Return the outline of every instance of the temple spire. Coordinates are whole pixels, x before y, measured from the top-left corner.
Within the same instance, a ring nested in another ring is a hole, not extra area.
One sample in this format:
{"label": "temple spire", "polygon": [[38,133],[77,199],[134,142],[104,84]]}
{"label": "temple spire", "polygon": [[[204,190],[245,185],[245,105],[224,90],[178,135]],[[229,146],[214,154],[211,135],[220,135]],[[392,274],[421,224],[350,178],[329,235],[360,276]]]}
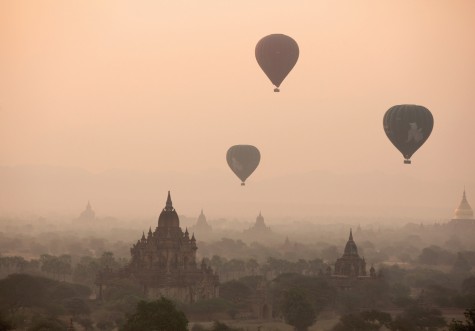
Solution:
{"label": "temple spire", "polygon": [[166,205],[165,209],[168,210],[173,210],[173,207],[171,198],[170,191],[168,191],[168,195],[166,203]]}
{"label": "temple spire", "polygon": [[349,241],[353,241],[352,231],[351,227],[350,230]]}

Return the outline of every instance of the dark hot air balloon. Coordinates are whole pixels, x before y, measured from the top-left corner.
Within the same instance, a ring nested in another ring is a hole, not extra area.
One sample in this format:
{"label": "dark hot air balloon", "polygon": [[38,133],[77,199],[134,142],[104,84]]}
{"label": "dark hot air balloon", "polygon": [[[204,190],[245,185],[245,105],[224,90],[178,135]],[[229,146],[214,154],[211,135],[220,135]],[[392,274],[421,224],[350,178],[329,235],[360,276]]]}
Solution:
{"label": "dark hot air balloon", "polygon": [[297,43],[292,38],[282,34],[271,34],[261,39],[257,44],[255,50],[256,59],[260,67],[275,86],[274,92],[279,92],[279,87],[283,81],[295,65],[299,56],[299,48]]}
{"label": "dark hot air balloon", "polygon": [[429,137],[432,131],[434,121],[431,113],[426,107],[415,105],[397,105],[390,108],[385,114],[383,120],[384,129],[387,136],[396,148],[401,152],[405,159],[404,164],[410,164],[411,162],[410,158],[425,142]]}
{"label": "dark hot air balloon", "polygon": [[259,164],[260,160],[260,154],[259,150],[255,147],[251,145],[235,145],[228,149],[226,157],[228,165],[231,169],[238,177],[242,181],[241,185],[245,185],[246,179],[252,174]]}

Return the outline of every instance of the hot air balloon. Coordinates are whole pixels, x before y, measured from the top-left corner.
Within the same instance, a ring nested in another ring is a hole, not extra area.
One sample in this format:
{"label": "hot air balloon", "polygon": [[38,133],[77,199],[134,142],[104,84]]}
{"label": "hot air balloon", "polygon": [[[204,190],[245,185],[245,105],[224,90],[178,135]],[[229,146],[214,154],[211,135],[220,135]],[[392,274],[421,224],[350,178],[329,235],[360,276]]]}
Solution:
{"label": "hot air balloon", "polygon": [[259,150],[255,147],[251,145],[236,145],[229,148],[226,156],[227,162],[232,171],[233,171],[242,182],[241,185],[244,186],[247,178],[252,174],[259,164],[260,160],[260,154]]}
{"label": "hot air balloon", "polygon": [[424,143],[429,137],[432,131],[434,121],[431,112],[425,107],[417,105],[397,105],[390,108],[385,114],[383,120],[384,129],[387,136],[396,148],[401,152],[405,159],[404,164],[411,164],[411,157]]}
{"label": "hot air balloon", "polygon": [[299,56],[299,47],[295,40],[288,36],[281,34],[271,34],[261,39],[257,44],[255,50],[256,59],[260,67],[275,86],[274,92],[279,92],[279,88],[282,82],[286,77],[295,65]]}

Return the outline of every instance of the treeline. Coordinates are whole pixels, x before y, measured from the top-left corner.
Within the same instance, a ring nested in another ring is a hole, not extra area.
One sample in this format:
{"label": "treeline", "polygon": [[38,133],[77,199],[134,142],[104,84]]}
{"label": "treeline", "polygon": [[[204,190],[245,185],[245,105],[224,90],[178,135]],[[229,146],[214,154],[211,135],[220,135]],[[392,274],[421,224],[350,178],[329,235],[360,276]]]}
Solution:
{"label": "treeline", "polygon": [[92,298],[93,291],[88,286],[50,279],[45,277],[25,274],[13,274],[0,280],[0,325],[2,320],[13,327],[18,329],[58,331],[65,331],[71,317],[75,325],[80,325],[86,330],[95,330],[108,331],[123,325],[128,314],[132,313],[137,303],[144,299],[142,288],[127,280],[121,280],[110,284],[103,292],[106,302],[101,302]]}
{"label": "treeline", "polygon": [[89,256],[84,256],[73,259],[71,255],[67,254],[56,256],[48,254],[42,254],[39,259],[26,260],[25,258],[18,256],[0,256],[0,276],[5,277],[14,273],[23,273],[46,276],[58,280],[67,280],[71,282],[82,284],[93,287],[96,275],[101,270],[107,268],[118,269],[126,265],[127,260],[122,258],[117,259],[112,252],[104,252],[101,256],[97,258]]}
{"label": "treeline", "polygon": [[263,263],[259,263],[255,258],[243,259],[236,258],[228,259],[215,254],[211,259],[205,258],[205,262],[209,265],[219,274],[221,282],[240,278],[247,276],[263,275],[268,279],[271,279],[283,273],[295,273],[309,275],[316,275],[321,273],[326,269],[328,265],[318,258],[311,260],[300,259],[296,261],[292,261],[271,257],[270,257]]}

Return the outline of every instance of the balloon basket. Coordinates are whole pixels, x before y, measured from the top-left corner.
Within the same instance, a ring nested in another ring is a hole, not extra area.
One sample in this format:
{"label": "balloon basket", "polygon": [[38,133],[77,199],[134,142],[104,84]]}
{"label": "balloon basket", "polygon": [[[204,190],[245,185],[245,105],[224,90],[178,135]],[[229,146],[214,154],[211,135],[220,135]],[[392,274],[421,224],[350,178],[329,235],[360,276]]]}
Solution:
{"label": "balloon basket", "polygon": [[274,91],[275,92],[280,92],[280,89],[279,88],[275,88]]}
{"label": "balloon basket", "polygon": [[404,162],[404,164],[411,164],[411,160],[407,159],[405,159]]}
{"label": "balloon basket", "polygon": [[245,186],[245,183],[243,182],[242,181],[241,186]]}

